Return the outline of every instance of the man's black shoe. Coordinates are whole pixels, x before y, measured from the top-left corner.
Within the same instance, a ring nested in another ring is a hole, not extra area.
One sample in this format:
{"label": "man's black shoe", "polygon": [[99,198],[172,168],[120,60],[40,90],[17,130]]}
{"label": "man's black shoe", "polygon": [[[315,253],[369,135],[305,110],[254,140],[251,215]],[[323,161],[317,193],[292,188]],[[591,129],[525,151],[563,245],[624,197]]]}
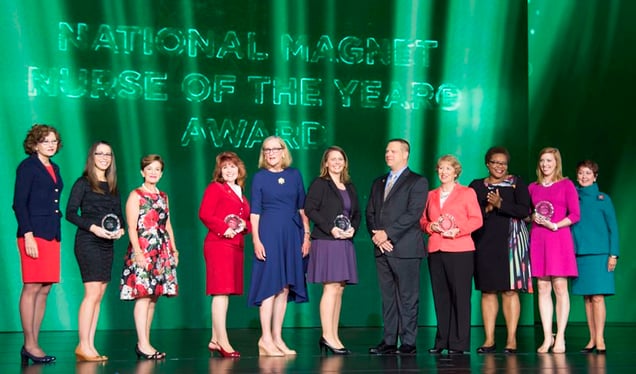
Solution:
{"label": "man's black shoe", "polygon": [[440,354],[442,353],[444,349],[442,348],[434,348],[436,347],[428,349],[428,353],[431,354]]}
{"label": "man's black shoe", "polygon": [[369,354],[380,355],[391,355],[396,353],[397,351],[397,346],[395,345],[390,345],[386,344],[384,341],[374,347],[369,348]]}
{"label": "man's black shoe", "polygon": [[402,355],[415,355],[416,353],[416,346],[407,344],[402,344],[397,351],[397,354]]}
{"label": "man's black shoe", "polygon": [[463,355],[464,353],[464,351],[462,350],[449,349],[448,352],[449,355]]}

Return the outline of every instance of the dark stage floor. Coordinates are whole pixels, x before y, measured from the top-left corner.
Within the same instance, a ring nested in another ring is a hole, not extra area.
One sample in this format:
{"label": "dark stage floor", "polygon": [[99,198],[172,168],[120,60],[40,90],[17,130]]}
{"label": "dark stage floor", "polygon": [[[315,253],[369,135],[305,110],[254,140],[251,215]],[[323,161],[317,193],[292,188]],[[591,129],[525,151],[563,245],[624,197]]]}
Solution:
{"label": "dark stage floor", "polygon": [[505,340],[503,327],[498,327],[497,334],[501,345],[497,353],[479,355],[473,352],[482,342],[483,335],[481,327],[474,327],[472,331],[472,351],[464,356],[429,355],[427,349],[432,346],[435,330],[431,327],[421,327],[418,336],[418,355],[409,357],[385,356],[369,356],[366,350],[380,341],[380,328],[341,328],[341,338],[354,353],[349,356],[321,356],[317,344],[321,330],[307,328],[285,329],[284,335],[288,345],[298,351],[297,357],[284,358],[270,357],[259,357],[256,344],[260,330],[250,329],[234,329],[229,332],[234,347],[242,353],[242,357],[236,360],[211,357],[206,347],[209,336],[209,330],[154,330],[152,334],[153,345],[168,352],[168,358],[157,362],[137,360],[134,351],[136,340],[134,331],[97,331],[97,345],[101,352],[109,356],[110,360],[106,364],[76,363],[73,352],[77,342],[76,332],[43,332],[41,338],[41,344],[49,353],[57,356],[56,363],[49,365],[31,365],[25,368],[21,368],[19,352],[22,344],[22,335],[18,333],[0,333],[0,373],[74,373],[90,374],[113,373],[249,373],[354,373],[429,372],[452,373],[476,372],[489,373],[531,373],[540,372],[563,373],[633,373],[636,369],[636,347],[633,342],[636,336],[636,325],[609,325],[606,330],[607,354],[603,355],[578,353],[587,341],[587,326],[580,324],[568,326],[566,338],[568,352],[564,354],[536,354],[535,350],[542,337],[538,327],[520,327],[518,337],[520,354],[505,355],[501,352]]}

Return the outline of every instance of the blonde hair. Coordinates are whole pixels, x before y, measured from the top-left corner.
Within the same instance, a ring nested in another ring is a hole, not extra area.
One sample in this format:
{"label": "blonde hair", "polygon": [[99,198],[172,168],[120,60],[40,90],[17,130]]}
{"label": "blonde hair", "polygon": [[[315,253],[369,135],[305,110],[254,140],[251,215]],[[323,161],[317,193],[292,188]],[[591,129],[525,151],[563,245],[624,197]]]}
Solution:
{"label": "blonde hair", "polygon": [[449,162],[454,169],[456,174],[455,179],[456,180],[458,179],[462,171],[462,167],[461,164],[458,159],[454,155],[448,154],[440,157],[437,162],[437,168],[439,168],[440,164],[443,162]]}
{"label": "blonde hair", "polygon": [[541,171],[540,164],[541,156],[545,154],[549,153],[553,154],[556,162],[555,170],[554,175],[554,180],[551,182],[556,182],[564,178],[562,170],[562,160],[560,152],[558,148],[552,147],[547,147],[542,149],[539,153],[539,158],[537,162],[536,172],[537,178],[538,183],[543,183],[545,178]]}
{"label": "blonde hair", "polygon": [[284,169],[290,166],[293,160],[290,152],[284,140],[277,136],[268,136],[263,142],[261,147],[261,151],[259,156],[258,167],[261,168],[266,168],[269,166],[265,160],[264,155],[264,148],[265,144],[271,140],[276,140],[281,148],[282,148],[281,153],[281,168]]}

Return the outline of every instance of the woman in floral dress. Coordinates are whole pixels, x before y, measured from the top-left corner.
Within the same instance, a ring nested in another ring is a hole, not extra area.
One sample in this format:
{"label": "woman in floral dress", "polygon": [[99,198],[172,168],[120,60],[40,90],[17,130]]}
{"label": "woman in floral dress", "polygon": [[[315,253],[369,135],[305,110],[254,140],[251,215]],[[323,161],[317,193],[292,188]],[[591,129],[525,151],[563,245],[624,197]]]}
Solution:
{"label": "woman in floral dress", "polygon": [[130,241],[122,274],[120,299],[125,300],[135,300],[134,317],[138,340],[135,350],[138,358],[153,359],[163,359],[167,355],[153,347],[150,342],[149,333],[157,300],[161,296],[176,296],[178,292],[176,269],[178,262],[178,253],[169,216],[168,197],[155,186],[162,177],[164,163],[160,156],[152,154],[141,159],[141,173],[144,181],[140,188],[133,190],[130,194],[126,204],[126,216]]}

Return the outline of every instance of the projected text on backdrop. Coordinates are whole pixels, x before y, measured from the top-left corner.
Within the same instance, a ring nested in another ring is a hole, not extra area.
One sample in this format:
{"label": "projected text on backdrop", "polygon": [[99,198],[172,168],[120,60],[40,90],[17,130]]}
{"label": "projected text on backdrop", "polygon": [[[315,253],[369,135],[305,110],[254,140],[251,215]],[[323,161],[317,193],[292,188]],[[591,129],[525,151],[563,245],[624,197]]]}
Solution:
{"label": "projected text on backdrop", "polygon": [[[89,100],[125,100],[155,102],[180,101],[185,104],[218,106],[241,100],[241,112],[228,114],[221,118],[204,118],[194,115],[184,119],[180,144],[185,147],[195,141],[206,141],[216,147],[227,145],[237,148],[251,148],[273,132],[293,140],[290,145],[300,148],[322,145],[321,135],[328,124],[308,114],[299,120],[270,123],[252,113],[260,107],[321,108],[328,99],[331,106],[362,110],[432,110],[455,111],[461,104],[461,91],[451,83],[373,79],[364,76],[343,78],[336,76],[325,78],[321,71],[294,76],[273,73],[272,64],[305,64],[308,71],[314,66],[337,65],[342,68],[357,66],[386,67],[424,71],[429,68],[431,55],[440,47],[438,41],[400,38],[388,39],[347,35],[339,37],[324,34],[314,38],[304,35],[280,34],[275,47],[267,48],[257,32],[240,32],[229,30],[221,33],[193,28],[159,28],[102,24],[95,26],[84,23],[58,22],[57,51],[64,54],[80,53],[108,57],[109,64],[99,66],[28,66],[28,96]],[[181,61],[184,68],[171,72],[149,67],[158,65],[149,63],[157,58]],[[111,66],[122,66],[118,71]]]}

